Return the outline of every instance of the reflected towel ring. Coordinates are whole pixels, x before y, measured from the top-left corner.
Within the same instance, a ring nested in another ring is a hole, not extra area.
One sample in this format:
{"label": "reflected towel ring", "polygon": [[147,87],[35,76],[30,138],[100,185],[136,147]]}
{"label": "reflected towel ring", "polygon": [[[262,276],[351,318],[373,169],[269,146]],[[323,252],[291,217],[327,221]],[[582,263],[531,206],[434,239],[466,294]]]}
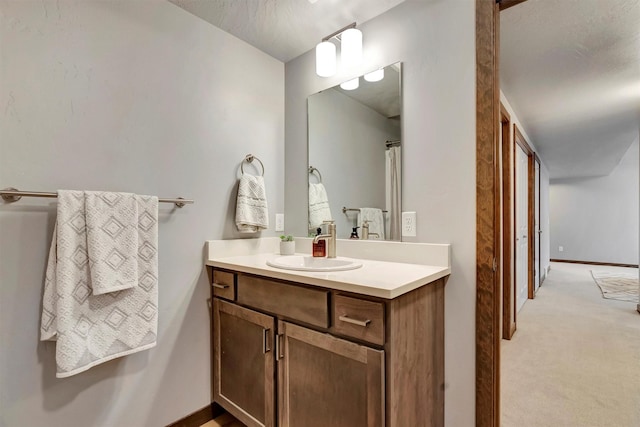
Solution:
{"label": "reflected towel ring", "polygon": [[313,174],[313,172],[317,172],[319,179],[319,183],[322,183],[322,177],[320,171],[316,168],[312,166],[309,166],[308,172],[310,173],[308,174]]}
{"label": "reflected towel ring", "polygon": [[259,158],[258,158],[251,154],[247,154],[241,164],[241,171],[243,175],[244,173],[243,165],[245,161],[249,163],[253,163],[253,160],[257,160],[262,168],[262,172],[261,176],[264,176],[265,170],[264,165]]}

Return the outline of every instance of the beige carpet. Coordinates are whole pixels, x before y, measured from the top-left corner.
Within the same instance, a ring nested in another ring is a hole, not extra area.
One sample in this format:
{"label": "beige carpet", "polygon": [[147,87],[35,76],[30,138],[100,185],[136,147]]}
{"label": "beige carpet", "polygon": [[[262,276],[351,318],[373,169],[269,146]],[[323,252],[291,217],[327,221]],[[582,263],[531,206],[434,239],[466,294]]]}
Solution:
{"label": "beige carpet", "polygon": [[[640,427],[640,316],[634,303],[603,299],[590,274],[590,266],[553,262],[551,271],[533,301],[529,299],[517,316],[517,331],[511,341],[502,340],[501,359],[501,427]],[[609,268],[616,272],[633,272],[633,269]]]}
{"label": "beige carpet", "polygon": [[633,273],[591,270],[592,277],[601,290],[603,298],[639,303],[639,298],[638,291],[639,287],[638,274],[637,268]]}

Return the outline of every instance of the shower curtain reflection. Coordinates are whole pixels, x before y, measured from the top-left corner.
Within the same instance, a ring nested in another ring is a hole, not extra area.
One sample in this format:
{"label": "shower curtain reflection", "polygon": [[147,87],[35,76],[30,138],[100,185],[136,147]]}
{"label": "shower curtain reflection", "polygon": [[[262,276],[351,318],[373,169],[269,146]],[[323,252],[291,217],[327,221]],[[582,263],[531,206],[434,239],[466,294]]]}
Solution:
{"label": "shower curtain reflection", "polygon": [[401,148],[398,144],[394,146],[388,146],[385,156],[386,172],[386,208],[388,212],[386,224],[386,230],[389,240],[397,241],[401,241],[401,152]]}

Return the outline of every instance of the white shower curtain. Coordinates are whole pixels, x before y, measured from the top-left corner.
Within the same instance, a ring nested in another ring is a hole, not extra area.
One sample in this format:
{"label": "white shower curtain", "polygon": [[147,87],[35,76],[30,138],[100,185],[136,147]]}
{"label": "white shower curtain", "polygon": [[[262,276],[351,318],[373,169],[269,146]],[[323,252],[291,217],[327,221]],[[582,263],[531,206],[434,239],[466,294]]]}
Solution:
{"label": "white shower curtain", "polygon": [[390,147],[386,152],[386,206],[388,213],[388,231],[389,240],[397,241],[401,240],[401,175],[401,147]]}

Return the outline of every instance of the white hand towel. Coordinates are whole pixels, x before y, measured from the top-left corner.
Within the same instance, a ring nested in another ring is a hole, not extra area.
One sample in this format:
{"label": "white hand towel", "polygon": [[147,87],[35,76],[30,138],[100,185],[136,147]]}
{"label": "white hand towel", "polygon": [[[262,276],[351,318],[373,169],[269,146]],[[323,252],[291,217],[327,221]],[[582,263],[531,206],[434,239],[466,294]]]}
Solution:
{"label": "white hand towel", "polygon": [[[362,227],[362,225],[365,220],[369,221],[369,232],[370,234],[369,239],[376,239],[383,240],[385,239],[384,224],[384,219],[382,210],[377,208],[360,208],[358,215],[357,222],[359,227]],[[372,235],[370,233],[377,233],[378,236]]]}
{"label": "white hand towel", "polygon": [[138,285],[132,288],[102,295],[93,295],[85,217],[85,200],[83,191],[58,191],[58,213],[47,266],[41,323],[41,340],[56,341],[57,378],[72,376],[109,360],[151,348],[156,345],[157,327],[158,276],[157,227],[158,198],[150,196],[137,196],[138,224],[138,245],[137,249]]}
{"label": "white hand towel", "polygon": [[322,183],[309,183],[309,229],[315,231],[316,228],[321,226],[324,220],[333,220],[326,190]]}
{"label": "white hand towel", "polygon": [[87,235],[87,246],[90,268],[93,294],[98,295],[130,288],[137,285],[138,275],[138,267],[137,263],[138,253],[138,207],[135,195],[130,193],[96,192],[84,191],[85,203]]}
{"label": "white hand towel", "polygon": [[268,217],[268,210],[264,180],[263,176],[256,176],[243,174],[239,182],[236,210],[236,225],[239,231],[245,233],[253,233],[268,228],[269,224]]}

